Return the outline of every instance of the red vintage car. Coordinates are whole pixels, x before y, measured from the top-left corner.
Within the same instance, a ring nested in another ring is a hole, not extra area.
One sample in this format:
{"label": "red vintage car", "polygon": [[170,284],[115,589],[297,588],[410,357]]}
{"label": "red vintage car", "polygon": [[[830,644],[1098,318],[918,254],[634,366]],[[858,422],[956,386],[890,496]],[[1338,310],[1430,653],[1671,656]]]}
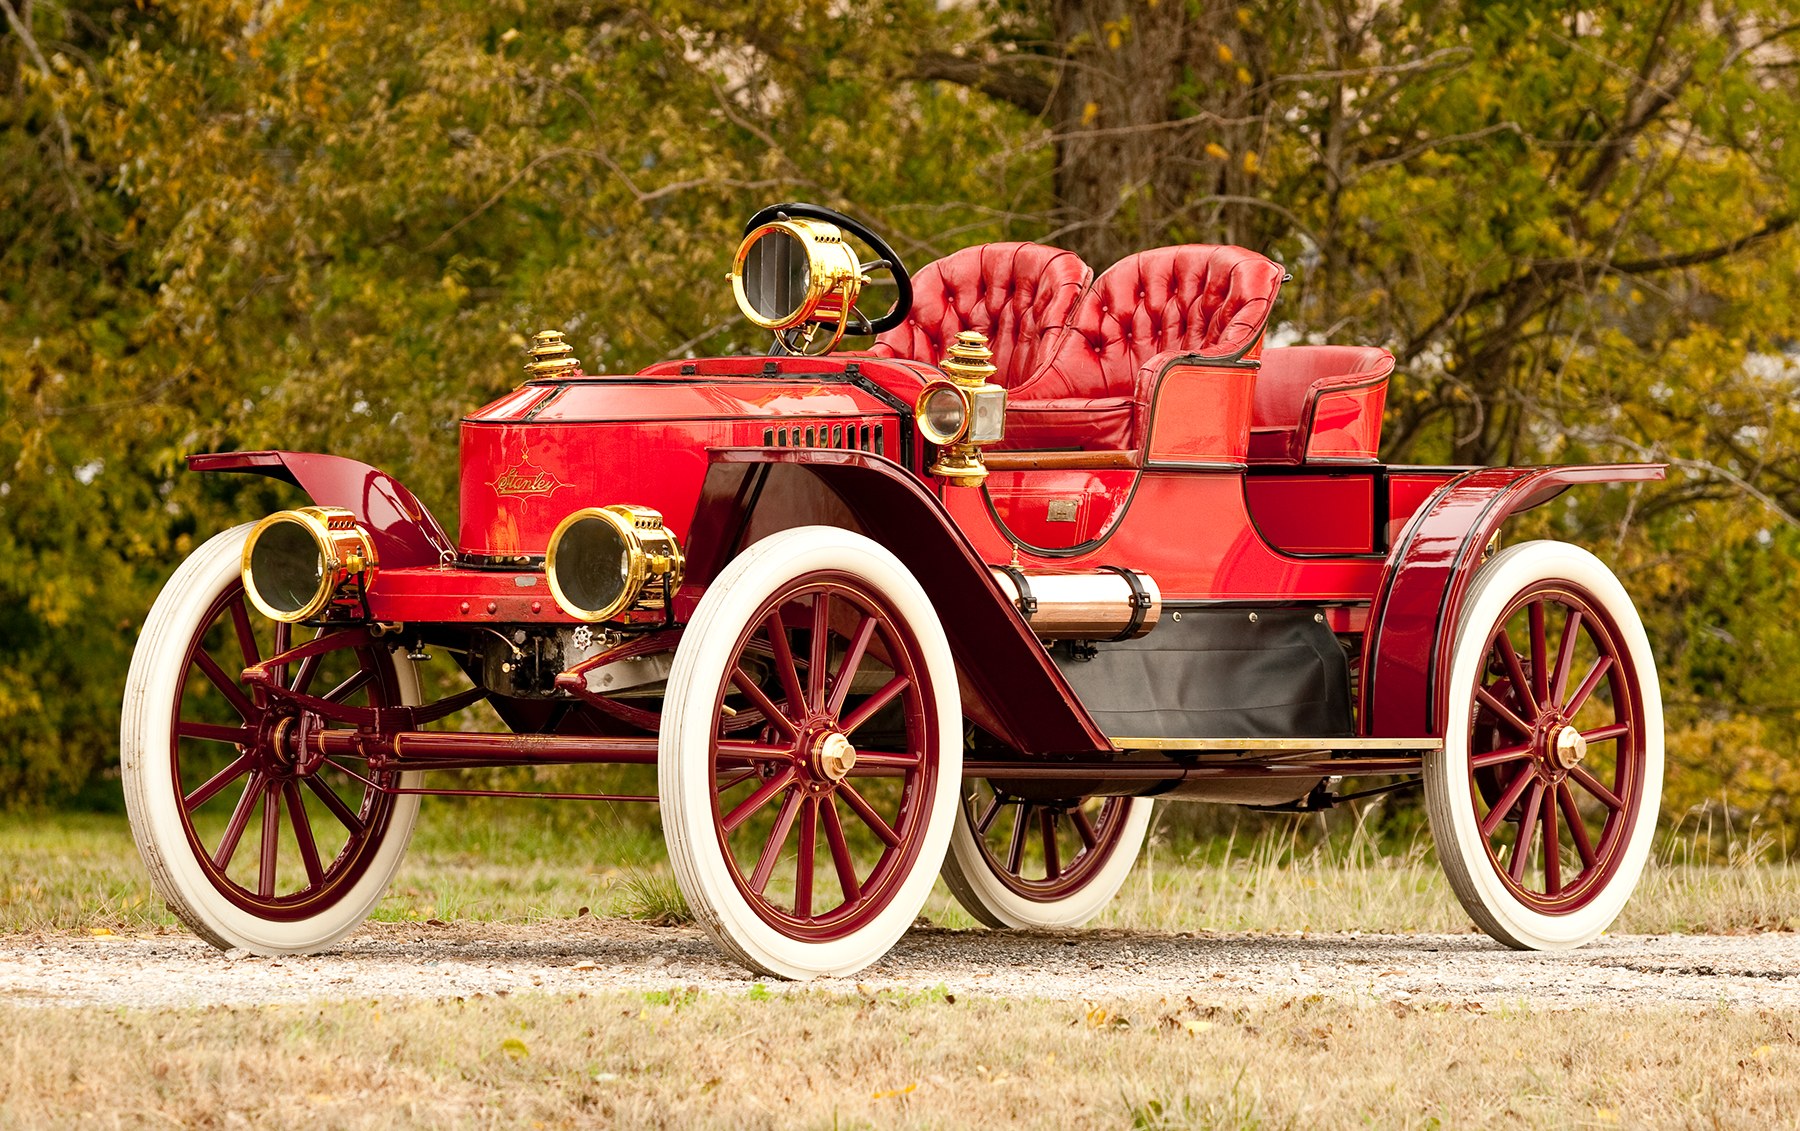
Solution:
{"label": "red vintage car", "polygon": [[[557,332],[538,334],[524,385],[462,420],[460,526],[453,538],[407,488],[380,470],[334,455],[267,450],[190,456],[193,471],[257,473],[298,486],[313,502],[216,535],[179,567],[150,612],[128,676],[122,728],[123,776],[133,829],[155,884],[179,918],[216,945],[267,954],[317,950],[355,928],[383,893],[403,854],[424,793],[485,791],[427,784],[434,769],[653,763],[673,874],[698,919],[723,948],[757,970],[788,977],[850,974],[882,956],[914,920],[939,872],[973,917],[996,927],[1064,927],[1087,921],[1118,890],[1140,849],[1156,797],[1311,811],[1344,800],[1343,779],[1423,786],[1436,846],[1457,895],[1480,928],[1515,948],[1572,948],[1606,929],[1634,888],[1654,833],[1664,767],[1655,659],[1628,593],[1595,555],[1559,541],[1499,542],[1504,521],[1577,485],[1660,479],[1658,465],[1486,468],[1383,465],[1376,456],[1392,356],[1380,348],[1264,345],[1285,268],[1242,247],[1190,245],[1149,249],[1096,275],[1073,253],[1029,242],[969,247],[910,275],[879,235],[839,212],[787,203],[753,217],[731,273],[744,315],[776,338],[770,354],[660,363],[633,375],[588,376]],[[467,687],[427,695],[418,667],[435,652],[450,658]],[[890,309],[871,319],[858,306],[874,274],[892,274]],[[482,702],[506,729],[432,726]],[[846,334],[870,348],[835,353]]]}

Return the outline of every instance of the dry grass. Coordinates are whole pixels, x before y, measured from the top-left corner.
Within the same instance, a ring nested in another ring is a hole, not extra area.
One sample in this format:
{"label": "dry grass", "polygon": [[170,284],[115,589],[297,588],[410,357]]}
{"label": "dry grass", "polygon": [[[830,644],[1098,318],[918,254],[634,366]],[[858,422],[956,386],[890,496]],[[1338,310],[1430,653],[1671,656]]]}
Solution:
{"label": "dry grass", "polygon": [[1791,1015],[1690,1009],[1632,1013],[1503,1011],[1300,999],[1241,1007],[1191,1002],[1081,1004],[954,999],[940,991],[873,998],[768,992],[724,995],[680,991],[398,1004],[371,1002],[194,1011],[103,1011],[0,1007],[0,1126],[38,1126],[623,1127],[1378,1127],[1773,1126],[1800,1121],[1800,1020]]}

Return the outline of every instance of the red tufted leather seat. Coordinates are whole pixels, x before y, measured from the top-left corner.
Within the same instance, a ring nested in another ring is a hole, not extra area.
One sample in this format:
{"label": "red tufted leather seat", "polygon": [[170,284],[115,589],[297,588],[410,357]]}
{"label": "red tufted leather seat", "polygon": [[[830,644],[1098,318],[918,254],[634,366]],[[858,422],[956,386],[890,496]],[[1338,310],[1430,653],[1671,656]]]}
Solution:
{"label": "red tufted leather seat", "polygon": [[871,352],[877,356],[906,359],[936,365],[960,331],[977,330],[988,336],[997,372],[994,382],[1011,389],[1035,372],[1059,342],[1078,301],[1093,277],[1093,272],[1074,252],[1035,243],[994,243],[969,247],[925,266],[913,278],[914,301],[905,323],[879,336]]}
{"label": "red tufted leather seat", "polygon": [[1218,245],[1182,245],[1148,250],[1121,260],[1097,279],[1074,315],[1071,329],[1044,367],[1010,393],[1005,448],[1074,448],[1097,450],[1136,448],[1144,439],[1150,399],[1160,369],[1181,355],[1214,362],[1254,356],[1285,272],[1284,267],[1248,249]]}
{"label": "red tufted leather seat", "polygon": [[1249,459],[1253,463],[1294,464],[1305,462],[1363,462],[1376,460],[1387,384],[1395,363],[1391,353],[1378,347],[1297,346],[1268,349],[1262,356],[1254,393]]}

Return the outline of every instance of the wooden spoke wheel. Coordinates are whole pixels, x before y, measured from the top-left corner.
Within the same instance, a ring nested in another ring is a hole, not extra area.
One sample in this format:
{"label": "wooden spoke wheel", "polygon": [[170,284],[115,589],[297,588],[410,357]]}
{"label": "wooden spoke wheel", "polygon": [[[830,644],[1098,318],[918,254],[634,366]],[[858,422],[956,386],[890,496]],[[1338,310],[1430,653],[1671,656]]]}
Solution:
{"label": "wooden spoke wheel", "polygon": [[[853,973],[884,955],[921,910],[946,848],[960,775],[960,708],[947,641],[923,590],[895,557],[866,538],[834,528],[807,527],[776,534],[745,551],[709,588],[683,636],[668,683],[659,760],[661,807],[674,873],[697,918],[724,948],[758,971],[793,978]],[[747,734],[744,718],[760,724]]]}
{"label": "wooden spoke wheel", "polygon": [[[403,775],[375,773],[360,759],[308,759],[301,753],[299,736],[338,724],[273,699],[263,707],[240,676],[245,668],[293,647],[295,628],[263,618],[245,598],[238,572],[247,525],[220,535],[196,550],[164,588],[145,623],[128,677],[121,732],[122,776],[133,833],[156,888],[181,920],[217,946],[268,954],[307,952],[325,946],[357,927],[380,897],[404,853],[418,809],[418,797],[384,791],[402,783]],[[321,653],[276,673],[281,686],[348,706],[387,706],[416,701],[417,687],[411,665],[381,649],[348,646]]]}
{"label": "wooden spoke wheel", "polygon": [[1002,793],[983,780],[965,781],[956,823],[942,876],[964,909],[980,922],[996,928],[1044,928],[1078,926],[1098,913],[1123,885],[1146,837],[1155,802],[1148,798],[1096,797],[1057,803],[1029,801]]}
{"label": "wooden spoke wheel", "polygon": [[1574,546],[1542,540],[1508,548],[1483,567],[1469,594],[1449,676],[1450,720],[1443,753],[1426,764],[1427,804],[1435,841],[1456,894],[1479,926],[1499,940],[1523,949],[1575,947],[1599,935],[1619,913],[1641,874],[1656,822],[1663,767],[1661,707],[1654,662],[1635,609],[1622,587],[1598,559]]}

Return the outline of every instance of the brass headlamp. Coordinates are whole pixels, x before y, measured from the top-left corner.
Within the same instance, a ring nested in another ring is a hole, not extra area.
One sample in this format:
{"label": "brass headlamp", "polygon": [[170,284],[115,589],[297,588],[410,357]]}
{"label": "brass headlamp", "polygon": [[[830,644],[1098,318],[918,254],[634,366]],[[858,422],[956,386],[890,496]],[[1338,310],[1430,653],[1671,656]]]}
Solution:
{"label": "brass headlamp", "polygon": [[652,579],[665,579],[670,590],[680,583],[685,560],[674,534],[665,527],[661,513],[651,508],[629,505],[584,508],[567,516],[554,530],[547,550],[546,573],[553,597],[564,611],[585,622],[612,620],[637,604],[655,605],[661,596],[645,594]]}
{"label": "brass headlamp", "polygon": [[979,486],[988,474],[981,455],[981,447],[1004,437],[1005,389],[989,381],[996,371],[985,335],[974,331],[960,332],[939,367],[948,379],[930,381],[922,390],[915,404],[916,421],[925,440],[939,447],[938,458],[928,470],[952,485]]}
{"label": "brass headlamp", "polygon": [[377,573],[378,561],[371,535],[357,523],[352,512],[341,508],[313,506],[278,512],[258,522],[247,539],[242,558],[242,578],[246,594],[257,609],[275,620],[292,623],[318,618],[334,605],[360,606]]}
{"label": "brass headlamp", "polygon": [[737,250],[730,276],[738,306],[753,324],[778,333],[809,324],[830,328],[830,340],[817,352],[828,352],[842,339],[861,289],[869,280],[862,272],[856,255],[836,226],[816,220],[785,218],[760,226],[749,233]]}

